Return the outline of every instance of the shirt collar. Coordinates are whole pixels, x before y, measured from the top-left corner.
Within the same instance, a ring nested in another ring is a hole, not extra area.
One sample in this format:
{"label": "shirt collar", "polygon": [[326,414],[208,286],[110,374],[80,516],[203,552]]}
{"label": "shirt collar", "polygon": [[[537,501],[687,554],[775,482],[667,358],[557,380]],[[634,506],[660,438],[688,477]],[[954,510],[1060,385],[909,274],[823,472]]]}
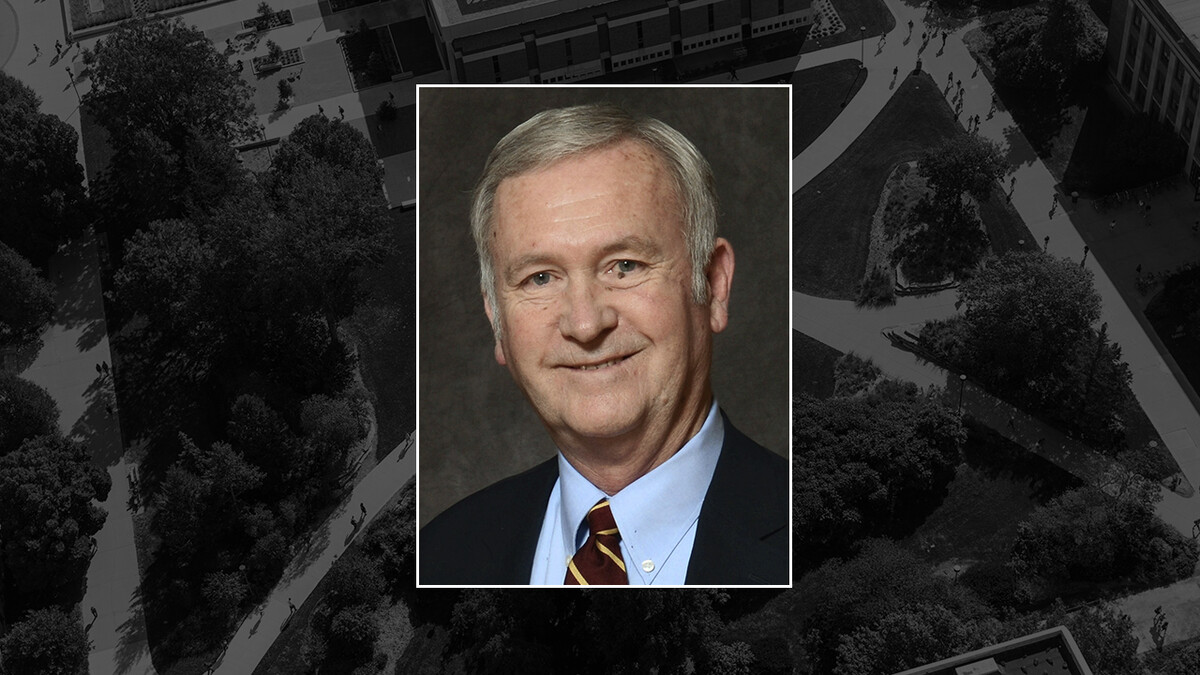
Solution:
{"label": "shirt collar", "polygon": [[724,426],[715,397],[708,414],[699,432],[668,460],[610,497],[587,480],[559,453],[560,512],[564,549],[571,555],[586,541],[588,531],[584,520],[589,509],[600,500],[607,497],[622,538],[622,544],[637,561],[654,560],[656,565],[651,572],[646,572],[637,564],[626,565],[630,572],[641,574],[647,583],[651,582],[697,519],[723,444]]}

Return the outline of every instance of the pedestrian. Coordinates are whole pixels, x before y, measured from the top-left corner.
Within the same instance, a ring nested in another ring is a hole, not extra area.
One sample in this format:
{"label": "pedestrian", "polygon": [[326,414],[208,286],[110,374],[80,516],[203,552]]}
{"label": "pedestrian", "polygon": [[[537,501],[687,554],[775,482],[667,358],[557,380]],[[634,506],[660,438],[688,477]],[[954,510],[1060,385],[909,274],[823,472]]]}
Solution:
{"label": "pedestrian", "polygon": [[71,82],[73,82],[74,78],[73,72],[70,66],[68,65],[65,69],[68,75]]}
{"label": "pedestrian", "polygon": [[1014,416],[1010,416],[1008,420],[1007,424],[1009,428],[1014,430],[1015,432],[1015,418]]}
{"label": "pedestrian", "polygon": [[1049,234],[1048,235],[1044,237],[1044,250],[1048,250],[1048,245],[1050,238]]}
{"label": "pedestrian", "polygon": [[923,32],[921,37],[922,41],[923,44],[927,42],[928,40],[927,36],[927,32]]}
{"label": "pedestrian", "polygon": [[953,81],[953,75],[952,70],[948,75],[947,83],[947,87],[949,87]]}
{"label": "pedestrian", "polygon": [[60,41],[56,40],[55,45],[56,50],[56,54],[57,56],[61,56],[62,50],[62,46]]}
{"label": "pedestrian", "polygon": [[[895,78],[898,74],[898,66],[895,66],[893,70],[893,77]],[[1195,231],[1197,227],[1193,226],[1193,231]]]}
{"label": "pedestrian", "polygon": [[1036,451],[1040,451],[1041,450],[1043,446],[1044,438],[1040,438],[1036,441],[1034,450]]}
{"label": "pedestrian", "polygon": [[910,36],[911,35],[914,27],[914,22],[910,19],[907,23],[909,31]]}
{"label": "pedestrian", "polygon": [[289,597],[287,601],[289,608],[289,612],[290,614],[295,612],[296,611],[296,607],[293,603],[291,598]]}
{"label": "pedestrian", "polygon": [[948,32],[947,31],[942,31],[942,45],[944,48],[947,40],[948,34]]}
{"label": "pedestrian", "polygon": [[389,91],[389,101],[390,101],[394,102],[395,98],[394,93],[395,92]]}
{"label": "pedestrian", "polygon": [[1010,178],[1010,191],[1014,189],[1015,189],[1015,184],[1016,178],[1014,173]]}
{"label": "pedestrian", "polygon": [[39,56],[40,58],[40,50],[39,46],[35,43],[34,42],[33,46],[35,53],[35,61]]}
{"label": "pedestrian", "polygon": [[1141,275],[1143,269],[1142,264],[1139,263],[1135,269],[1136,273],[1139,275]]}
{"label": "pedestrian", "polygon": [[109,417],[112,417],[113,413],[113,408],[110,404],[105,406],[106,412]]}
{"label": "pedestrian", "polygon": [[94,619],[98,618],[98,613],[97,609],[93,606],[89,609]]}
{"label": "pedestrian", "polygon": [[344,109],[343,107],[339,105],[338,108],[339,115],[339,119],[340,119],[344,120],[345,114]]}
{"label": "pedestrian", "polygon": [[731,65],[729,67],[729,81],[739,81],[738,75],[735,66]]}
{"label": "pedestrian", "polygon": [[1114,220],[1113,218],[1110,222],[1109,226],[1110,232],[1113,232],[1115,228],[1116,222],[1115,218]]}
{"label": "pedestrian", "polygon": [[101,366],[98,362],[96,365],[95,363],[95,368],[97,373],[102,375],[103,373]]}
{"label": "pedestrian", "polygon": [[323,116],[324,114],[324,110],[322,105],[318,103],[318,113]]}
{"label": "pedestrian", "polygon": [[366,511],[365,503],[360,503],[360,511],[364,519],[367,514],[367,509]]}
{"label": "pedestrian", "polygon": [[960,79],[956,81],[956,85],[961,94],[963,89],[963,85],[962,84],[961,79]]}
{"label": "pedestrian", "polygon": [[102,361],[102,368],[105,374],[110,374],[110,368],[106,361]]}

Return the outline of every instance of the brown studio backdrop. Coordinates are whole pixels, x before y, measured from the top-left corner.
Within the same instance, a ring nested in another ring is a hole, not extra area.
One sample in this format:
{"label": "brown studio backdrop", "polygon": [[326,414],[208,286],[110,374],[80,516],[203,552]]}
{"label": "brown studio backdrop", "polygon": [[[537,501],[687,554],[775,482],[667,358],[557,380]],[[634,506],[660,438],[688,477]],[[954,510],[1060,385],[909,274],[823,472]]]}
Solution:
{"label": "brown studio backdrop", "polygon": [[420,87],[419,92],[419,142],[418,483],[421,526],[458,500],[494,482],[524,470],[553,455],[555,450],[538,418],[506,370],[494,361],[492,335],[484,311],[468,217],[470,193],[491,148],[504,134],[542,109],[601,101],[615,103],[632,112],[657,117],[688,137],[713,166],[721,205],[718,233],[732,242],[736,258],[729,327],[715,339],[713,378],[715,395],[733,423],[755,441],[786,457],[790,442],[789,200],[790,190],[789,96],[785,87]]}

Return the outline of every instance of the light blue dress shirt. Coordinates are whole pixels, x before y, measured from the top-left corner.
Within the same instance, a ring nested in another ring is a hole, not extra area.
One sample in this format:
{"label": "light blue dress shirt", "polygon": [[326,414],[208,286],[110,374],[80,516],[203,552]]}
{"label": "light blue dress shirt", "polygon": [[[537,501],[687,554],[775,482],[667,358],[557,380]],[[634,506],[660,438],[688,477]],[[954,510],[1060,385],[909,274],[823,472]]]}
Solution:
{"label": "light blue dress shirt", "polygon": [[606,496],[621,536],[620,546],[630,585],[681,585],[685,582],[701,507],[716,466],[724,438],[723,422],[715,399],[699,432],[673,456],[614,495],[607,495],[588,481],[559,453],[559,477],[550,494],[535,554],[530,580],[533,585],[563,585],[570,556],[586,542],[589,533],[586,521],[587,511]]}

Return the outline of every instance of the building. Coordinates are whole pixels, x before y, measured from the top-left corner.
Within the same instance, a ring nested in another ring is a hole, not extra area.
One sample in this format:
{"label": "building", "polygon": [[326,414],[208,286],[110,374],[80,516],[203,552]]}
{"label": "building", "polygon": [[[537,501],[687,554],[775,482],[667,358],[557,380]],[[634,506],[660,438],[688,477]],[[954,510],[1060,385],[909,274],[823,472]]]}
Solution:
{"label": "building", "polygon": [[674,68],[696,54],[721,52],[741,56],[750,40],[809,27],[814,19],[813,0],[425,0],[431,29],[441,51],[442,62],[455,82],[482,83],[553,83],[585,80],[666,61]]}
{"label": "building", "polygon": [[1187,146],[1186,162],[1183,168],[1194,185],[1200,184],[1200,159],[1197,155],[1197,140],[1200,129],[1197,118],[1200,95],[1200,3],[1195,0],[1113,0],[1108,26],[1107,59],[1109,76],[1124,101],[1135,111],[1143,112],[1171,126]]}
{"label": "building", "polygon": [[896,675],[1093,675],[1091,671],[1066,627],[1059,626],[1043,631],[906,671]]}

